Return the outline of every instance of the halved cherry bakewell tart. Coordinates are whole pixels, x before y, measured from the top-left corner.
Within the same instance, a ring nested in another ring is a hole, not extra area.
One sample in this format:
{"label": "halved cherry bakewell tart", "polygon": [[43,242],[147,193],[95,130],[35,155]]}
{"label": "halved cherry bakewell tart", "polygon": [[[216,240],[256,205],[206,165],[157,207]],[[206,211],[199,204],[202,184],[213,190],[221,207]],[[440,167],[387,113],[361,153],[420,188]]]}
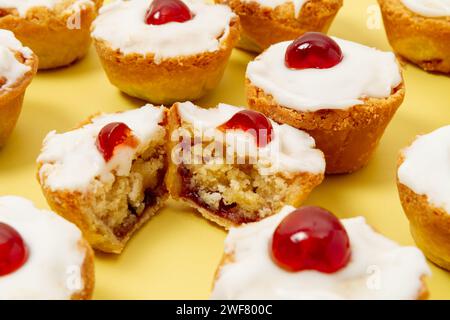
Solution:
{"label": "halved cherry bakewell tart", "polygon": [[285,123],[309,133],[315,140],[318,148],[324,152],[327,166],[326,173],[330,174],[351,173],[366,165],[378,144],[387,126],[404,99],[405,89],[399,65],[393,53],[380,51],[360,44],[336,38],[330,38],[323,34],[312,32],[304,35],[292,42],[284,42],[273,45],[248,65],[246,76],[246,88],[249,107],[262,113],[280,123]]}
{"label": "halved cherry bakewell tart", "polygon": [[49,300],[71,300],[91,299],[95,280],[93,251],[76,226],[50,211],[37,209],[30,201],[20,197],[12,196],[1,196],[0,204],[0,300]]}
{"label": "halved cherry bakewell tart", "polygon": [[257,52],[264,50],[273,44],[284,41],[295,39],[306,32],[313,31],[322,32],[326,33],[339,10],[343,4],[343,0],[216,0],[217,3],[227,4],[240,18],[243,31],[242,38],[238,46],[244,49]]}
{"label": "halved cherry bakewell tart", "polygon": [[450,0],[378,0],[382,13],[387,36],[390,43],[395,52],[415,64],[427,71],[450,73]]}
{"label": "halved cherry bakewell tart", "polygon": [[398,166],[397,184],[402,205],[410,223],[411,233],[417,244],[431,261],[446,270],[450,270],[450,163],[449,159],[450,151],[450,124],[427,134],[419,137],[408,147],[401,151]]}
{"label": "halved cherry bakewell tart", "polygon": [[103,67],[111,83],[127,94],[153,103],[170,105],[177,101],[197,100],[216,87],[220,81],[233,48],[238,41],[240,30],[239,19],[227,6],[207,4],[200,1],[162,0],[140,0],[130,1],[116,0],[104,6],[94,24],[92,35]]}
{"label": "halved cherry bakewell tart", "polygon": [[53,209],[62,216],[78,225],[94,248],[105,252],[120,253],[131,236],[137,230],[162,207],[168,195],[164,182],[164,176],[167,168],[166,147],[166,108],[148,105],[139,109],[113,114],[105,114],[93,118],[77,129],[61,134],[50,132],[44,141],[41,153],[38,158],[38,178],[48,202]]}
{"label": "halved cherry bakewell tart", "polygon": [[38,68],[38,59],[29,48],[23,46],[14,36],[12,32],[5,30],[0,30],[0,148],[4,145],[12,132],[18,120],[22,107],[23,100],[26,89],[31,82]]}
{"label": "halved cherry bakewell tart", "polygon": [[97,14],[99,8],[104,0],[42,0],[38,1],[26,0],[15,1],[7,0],[0,0],[0,28],[11,30],[22,43],[31,48],[39,58],[39,69],[48,69],[66,66],[85,56],[91,43],[90,32],[90,27]]}
{"label": "halved cherry bakewell tart", "polygon": [[257,112],[223,104],[211,109],[201,109],[190,102],[176,104],[171,108],[169,116],[170,150],[171,159],[166,179],[167,186],[172,197],[183,201],[195,208],[206,218],[226,228],[266,218],[279,210],[284,204],[300,205],[313,189],[322,182],[325,165],[323,154],[315,148],[314,140],[307,134],[287,125],[279,125]]}
{"label": "halved cherry bakewell tart", "polygon": [[416,247],[403,247],[374,231],[362,217],[340,220],[327,210],[317,207],[303,207],[299,209],[286,205],[277,214],[262,221],[231,229],[226,239],[223,259],[217,271],[211,296],[212,299],[250,299],[274,300],[279,299],[293,300],[352,299],[366,300],[379,299],[387,300],[396,299],[426,299],[428,295],[425,278],[431,274],[423,254]]}

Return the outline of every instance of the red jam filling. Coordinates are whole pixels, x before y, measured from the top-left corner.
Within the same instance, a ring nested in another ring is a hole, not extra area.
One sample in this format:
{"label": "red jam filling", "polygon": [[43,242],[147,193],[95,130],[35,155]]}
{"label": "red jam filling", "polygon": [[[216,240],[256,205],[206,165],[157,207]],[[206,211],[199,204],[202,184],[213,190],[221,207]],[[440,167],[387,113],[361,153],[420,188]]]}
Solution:
{"label": "red jam filling", "polygon": [[99,133],[97,139],[96,144],[97,148],[102,154],[106,162],[110,160],[114,154],[115,149],[121,145],[127,145],[131,147],[137,147],[137,141],[133,134],[131,130],[126,124],[119,122],[113,122],[103,127]]}
{"label": "red jam filling", "polygon": [[174,22],[182,23],[190,20],[193,18],[193,14],[185,3],[179,0],[154,0],[147,11],[145,18],[146,23],[149,25],[162,25],[167,23]]}
{"label": "red jam filling", "polygon": [[273,235],[271,247],[271,254],[274,261],[281,267],[286,270],[293,272],[305,270],[314,270],[325,273],[333,273],[338,271],[347,265],[351,256],[350,243],[348,235],[345,229],[339,220],[333,214],[326,210],[318,207],[308,206],[295,210],[282,220],[276,229]]}
{"label": "red jam filling", "polygon": [[233,115],[233,117],[225,123],[220,126],[219,129],[224,131],[227,130],[240,130],[251,133],[255,138],[257,142],[258,147],[263,147],[270,143],[273,137],[273,128],[270,120],[261,113],[255,111],[249,110],[243,110]]}
{"label": "red jam filling", "polygon": [[314,32],[308,32],[291,43],[287,49],[285,56],[285,63],[288,68],[295,69],[308,69],[312,68],[319,69],[326,69],[334,67],[341,62],[343,58],[343,54],[338,44],[331,38],[322,33]]}
{"label": "red jam filling", "polygon": [[7,275],[14,272],[24,265],[28,258],[28,251],[26,246],[21,236],[15,229],[8,225],[4,223],[0,223],[0,276]]}

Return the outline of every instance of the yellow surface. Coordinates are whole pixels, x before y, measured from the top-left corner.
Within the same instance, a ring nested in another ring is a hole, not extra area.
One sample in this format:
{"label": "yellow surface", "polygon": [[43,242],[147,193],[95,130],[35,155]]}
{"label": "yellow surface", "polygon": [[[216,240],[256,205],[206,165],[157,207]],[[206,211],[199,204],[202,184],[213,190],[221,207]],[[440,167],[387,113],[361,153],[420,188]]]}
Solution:
{"label": "yellow surface", "polygon": [[[94,297],[98,299],[199,299],[208,297],[214,272],[222,253],[225,232],[204,220],[190,209],[172,203],[135,235],[122,255],[116,256],[98,254],[96,261],[96,288]],[[413,245],[406,218],[401,208],[395,185],[395,166],[398,150],[406,145],[417,135],[450,123],[450,77],[429,74],[411,65],[407,65],[405,72],[407,98],[387,131],[375,156],[368,167],[352,175],[327,178],[323,185],[314,191],[307,203],[326,207],[342,218],[363,215],[383,234],[405,245]],[[65,131],[95,112],[111,112],[141,106],[143,102],[127,97],[110,85],[103,72],[95,53],[92,49],[87,59],[67,69],[40,73],[29,88],[20,120],[8,144],[0,153],[0,195],[13,194],[28,197],[41,207],[48,207],[35,178],[35,161],[45,134],[51,130]],[[377,16],[371,15],[376,1],[360,0],[346,0],[331,29],[330,34],[386,50],[390,49],[383,30],[377,28]],[[244,74],[247,62],[253,57],[246,53],[235,51],[222,82],[215,92],[201,101],[200,105],[211,106],[221,102],[244,106]],[[427,281],[433,299],[450,299],[450,274],[432,265],[433,277]]]}

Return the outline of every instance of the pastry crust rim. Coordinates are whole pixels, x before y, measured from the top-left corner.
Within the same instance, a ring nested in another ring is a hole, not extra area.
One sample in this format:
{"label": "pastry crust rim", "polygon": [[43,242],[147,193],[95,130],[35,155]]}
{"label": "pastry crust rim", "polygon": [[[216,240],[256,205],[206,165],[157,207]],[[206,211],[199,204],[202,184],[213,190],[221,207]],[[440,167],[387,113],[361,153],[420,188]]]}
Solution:
{"label": "pastry crust rim", "polygon": [[[288,106],[284,106],[278,102],[276,100],[272,95],[265,92],[264,89],[260,88],[252,83],[247,77],[246,82],[247,100],[252,98],[259,101],[263,98],[271,103],[269,104],[265,104],[276,108],[276,110],[288,110],[291,115],[295,114],[294,118],[301,119],[302,115],[313,114],[323,120],[326,119],[323,117],[330,117],[334,115],[339,115],[339,118],[352,118],[351,113],[365,112],[372,108],[382,109],[390,107],[392,100],[399,100],[403,101],[405,94],[405,83],[402,76],[402,81],[396,88],[392,89],[390,96],[383,98],[375,98],[371,97],[363,98],[358,98],[364,102],[361,104],[340,109],[336,108],[336,109],[325,108],[313,111],[300,111]],[[308,128],[301,128],[301,130],[315,130],[321,128],[320,121],[314,126],[308,126]],[[343,130],[347,128],[339,126],[335,127],[333,125],[332,130]],[[340,126],[342,123],[338,123]],[[254,94],[255,91],[257,95]]]}
{"label": "pastry crust rim", "polygon": [[[450,16],[438,17],[426,17],[412,11],[408,8],[399,0],[378,0],[384,23],[387,36],[391,46],[402,56],[407,60],[425,70],[425,71],[438,72],[446,74],[450,73],[450,45],[447,38],[450,37]],[[427,47],[426,53],[421,54],[418,41],[422,41],[421,47]],[[416,43],[414,47],[410,47],[413,41]]]}
{"label": "pastry crust rim", "polygon": [[[445,227],[450,227],[450,214],[445,209],[437,207],[430,202],[427,195],[418,194],[409,187],[401,182],[398,175],[398,170],[405,160],[404,152],[402,149],[398,155],[397,166],[397,172],[396,179],[397,189],[402,207],[410,225],[411,233],[416,243],[423,251],[429,260],[439,267],[450,271],[450,253],[447,257],[437,256],[436,251],[445,251],[442,248],[443,242],[442,238],[450,239],[450,229]],[[421,232],[421,238],[417,239],[413,230],[415,229]],[[447,249],[450,250],[450,244],[447,243]],[[424,240],[422,236],[428,237]],[[435,249],[439,246],[438,250]]]}
{"label": "pastry crust rim", "polygon": [[156,104],[169,106],[178,101],[196,100],[204,96],[210,91],[217,87],[223,75],[233,49],[237,43],[240,35],[240,21],[238,16],[234,16],[230,24],[230,30],[226,36],[222,36],[219,48],[212,52],[204,52],[192,55],[184,55],[172,58],[155,59],[155,53],[142,54],[134,53],[123,54],[119,49],[113,49],[106,40],[94,38],[93,42],[104,70],[110,82],[121,91],[129,95]]}
{"label": "pastry crust rim", "polygon": [[0,148],[5,144],[13,132],[21,113],[23,102],[23,100],[26,90],[32,81],[37,72],[38,66],[38,57],[33,53],[31,57],[25,60],[25,64],[31,68],[24,75],[12,84],[5,88],[0,88],[0,117],[2,118],[2,122],[0,125]]}
{"label": "pastry crust rim", "polygon": [[209,52],[210,51],[205,51],[190,55],[180,55],[175,57],[163,58],[158,64],[155,60],[156,53],[148,52],[144,54],[134,52],[130,53],[123,53],[120,48],[114,49],[107,40],[99,38],[92,37],[94,43],[96,47],[98,46],[109,52],[114,54],[116,59],[125,60],[138,60],[143,62],[141,63],[154,64],[158,66],[163,66],[172,64],[175,65],[185,65],[192,61],[210,58],[211,57],[229,48],[231,38],[236,38],[237,31],[240,31],[240,20],[238,16],[234,16],[230,21],[228,34],[225,38],[222,34],[220,38],[220,44],[217,50]]}
{"label": "pastry crust rim", "polygon": [[5,88],[0,86],[0,109],[2,108],[3,100],[10,100],[25,92],[26,88],[29,86],[37,72],[39,61],[38,57],[33,53],[32,53],[31,57],[25,59],[24,65],[30,67],[30,70],[25,73],[22,77],[18,79],[12,84]]}
{"label": "pastry crust rim", "polygon": [[[386,128],[403,102],[405,94],[405,86],[403,81],[388,98],[366,98],[363,104],[344,109],[323,109],[318,111],[302,112],[279,104],[272,95],[266,93],[260,88],[254,85],[247,79],[246,88],[247,102],[250,108],[263,113],[279,123],[286,123],[307,132],[315,139],[317,148],[325,154],[326,162],[326,174],[339,174],[352,173],[366,166],[372,157]],[[364,140],[360,139],[361,135],[367,136]]]}
{"label": "pastry crust rim", "polygon": [[[240,0],[215,0],[216,3],[227,5],[241,18],[241,23],[243,31],[241,42],[237,45],[242,49],[255,52],[260,52],[264,49],[275,43],[287,40],[292,40],[304,33],[310,31],[323,32],[327,32],[335,17],[339,11],[343,4],[343,0],[310,0],[305,3],[298,16],[295,16],[295,12],[293,3],[284,3],[274,8],[266,7],[255,1],[251,2],[247,2]],[[322,5],[325,1],[326,6]]]}
{"label": "pastry crust rim", "polygon": [[[215,0],[216,3],[230,6],[235,13],[239,16],[243,15],[256,16],[259,18],[275,21],[286,22],[290,22],[287,26],[289,27],[300,26],[298,23],[305,17],[300,10],[300,15],[295,16],[294,4],[291,2],[287,2],[279,5],[274,8],[262,5],[256,1],[228,0]],[[332,17],[334,17],[343,5],[343,0],[308,0],[304,5],[310,6],[308,9],[317,13],[322,6],[323,8],[323,1],[329,3],[333,10],[327,10],[326,14],[319,17],[322,19]]]}

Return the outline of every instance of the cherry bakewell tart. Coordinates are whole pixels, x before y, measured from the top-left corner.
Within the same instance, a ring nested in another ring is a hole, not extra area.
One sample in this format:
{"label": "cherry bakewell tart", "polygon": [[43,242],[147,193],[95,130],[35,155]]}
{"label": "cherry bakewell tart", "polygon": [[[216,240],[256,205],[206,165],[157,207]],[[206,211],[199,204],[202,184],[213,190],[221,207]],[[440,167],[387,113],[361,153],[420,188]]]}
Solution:
{"label": "cherry bakewell tart", "polygon": [[401,151],[399,159],[398,178],[397,182],[400,198],[405,212],[409,220],[411,232],[417,244],[431,261],[450,271],[450,163],[449,159],[450,151],[450,124],[427,134],[419,137],[408,147]]}
{"label": "cherry bakewell tart", "polygon": [[423,254],[416,247],[403,247],[374,231],[362,217],[340,220],[327,210],[317,207],[303,207],[299,209],[286,205],[279,213],[262,221],[249,224],[231,229],[226,239],[223,259],[217,271],[211,299],[231,299],[296,300],[301,299],[312,300],[333,299],[357,300],[378,299],[426,299],[428,295],[425,278],[430,272]]}
{"label": "cherry bakewell tart", "polygon": [[45,139],[41,153],[38,158],[38,177],[43,191],[51,207],[62,216],[78,225],[94,248],[105,252],[120,253],[131,236],[137,230],[162,207],[168,195],[164,182],[164,176],[167,168],[166,147],[166,108],[147,105],[139,109],[113,114],[106,114],[94,117],[78,128],[61,134],[50,132]]}
{"label": "cherry bakewell tart", "polygon": [[195,208],[206,218],[226,228],[244,223],[256,221],[271,215],[286,204],[300,205],[313,189],[322,182],[325,166],[323,154],[315,148],[314,140],[307,134],[288,125],[279,125],[257,112],[223,104],[211,109],[203,109],[189,102],[175,104],[169,112],[170,151],[171,159],[165,182],[172,197],[183,201]]}
{"label": "cherry bakewell tart", "polygon": [[95,280],[93,251],[76,226],[50,211],[37,209],[30,201],[20,197],[12,196],[1,196],[0,202],[0,300],[46,300],[50,299],[63,300],[78,300],[91,298]]}
{"label": "cherry bakewell tart", "polygon": [[387,36],[391,45],[396,52],[403,57],[416,64],[425,70],[446,73],[450,73],[450,0],[378,0],[382,13]]}
{"label": "cherry bakewell tart", "polygon": [[198,99],[217,86],[221,79],[232,50],[237,42],[240,34],[239,18],[227,6],[210,4],[192,0],[136,0],[132,1],[116,0],[104,6],[94,24],[92,35],[102,64],[111,83],[129,95],[155,103],[169,105],[177,101],[185,101]]}
{"label": "cherry bakewell tart", "polygon": [[306,32],[313,31],[326,33],[339,10],[343,4],[343,0],[214,0],[218,3],[228,4],[236,14],[240,17],[243,33],[239,46],[244,49],[252,51],[259,52],[278,42],[295,39]]}
{"label": "cherry bakewell tart", "polygon": [[393,52],[384,52],[356,43],[313,32],[305,34],[294,41],[283,42],[273,45],[248,65],[246,76],[246,88],[249,107],[262,113],[280,123],[285,123],[308,132],[315,140],[318,148],[324,152],[327,166],[326,173],[330,174],[349,173],[357,170],[366,165],[390,121],[404,99],[405,89],[400,67]]}
{"label": "cherry bakewell tart", "polygon": [[39,69],[48,69],[66,66],[85,56],[91,43],[90,32],[90,27],[97,14],[99,8],[104,0],[0,0],[0,28],[11,30],[22,43],[31,48],[39,58]]}
{"label": "cherry bakewell tart", "polygon": [[38,63],[38,59],[29,48],[23,46],[14,36],[12,32],[0,29],[0,147],[3,146],[13,130],[16,124],[21,111],[24,96],[26,89],[31,82],[37,70]]}

